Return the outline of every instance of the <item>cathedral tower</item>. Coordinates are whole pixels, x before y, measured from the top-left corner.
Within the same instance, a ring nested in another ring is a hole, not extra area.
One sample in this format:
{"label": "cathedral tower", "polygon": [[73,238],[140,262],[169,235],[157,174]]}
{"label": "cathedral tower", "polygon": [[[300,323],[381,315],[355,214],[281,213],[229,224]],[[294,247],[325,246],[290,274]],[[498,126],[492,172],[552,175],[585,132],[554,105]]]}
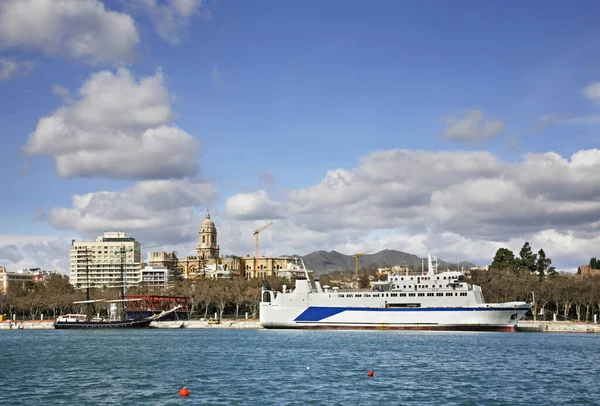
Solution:
{"label": "cathedral tower", "polygon": [[219,247],[217,243],[217,231],[214,223],[211,219],[210,212],[211,211],[207,210],[206,217],[200,228],[199,235],[199,243],[197,247],[197,254],[199,258],[208,259],[215,259],[219,257]]}

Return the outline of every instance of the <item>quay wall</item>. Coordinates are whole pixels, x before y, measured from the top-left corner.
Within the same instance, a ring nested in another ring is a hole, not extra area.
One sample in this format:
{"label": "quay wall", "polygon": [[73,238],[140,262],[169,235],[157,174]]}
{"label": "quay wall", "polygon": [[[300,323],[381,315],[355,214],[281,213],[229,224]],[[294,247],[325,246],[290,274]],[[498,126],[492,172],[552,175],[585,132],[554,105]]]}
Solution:
{"label": "quay wall", "polygon": [[[519,332],[551,332],[564,333],[568,332],[577,333],[600,333],[600,324],[577,322],[528,321],[520,321],[515,329]],[[150,328],[164,328],[168,329],[181,328],[200,329],[215,328],[244,329],[263,329],[258,320],[254,319],[232,320],[224,319],[218,324],[211,324],[205,320],[168,321],[162,322],[152,322]],[[22,321],[17,320],[0,322],[0,330],[32,330],[53,329],[53,320],[35,321],[28,320]]]}
{"label": "quay wall", "polygon": [[516,329],[517,331],[526,332],[554,332],[563,333],[567,332],[582,333],[600,333],[600,325],[591,323],[580,322],[540,321],[531,321],[518,321]]}

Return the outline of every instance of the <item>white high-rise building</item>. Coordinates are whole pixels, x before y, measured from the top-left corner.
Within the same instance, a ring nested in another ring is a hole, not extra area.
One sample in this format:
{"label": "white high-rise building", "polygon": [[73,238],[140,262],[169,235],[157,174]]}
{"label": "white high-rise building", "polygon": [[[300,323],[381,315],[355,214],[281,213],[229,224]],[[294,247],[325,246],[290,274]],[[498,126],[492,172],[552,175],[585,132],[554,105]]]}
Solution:
{"label": "white high-rise building", "polygon": [[95,242],[78,242],[73,239],[70,251],[70,281],[74,286],[81,287],[89,286],[98,288],[107,287],[120,287],[125,279],[127,286],[136,285],[141,281],[141,259],[140,244],[133,237],[129,237],[123,232],[104,232],[103,236],[99,236]]}

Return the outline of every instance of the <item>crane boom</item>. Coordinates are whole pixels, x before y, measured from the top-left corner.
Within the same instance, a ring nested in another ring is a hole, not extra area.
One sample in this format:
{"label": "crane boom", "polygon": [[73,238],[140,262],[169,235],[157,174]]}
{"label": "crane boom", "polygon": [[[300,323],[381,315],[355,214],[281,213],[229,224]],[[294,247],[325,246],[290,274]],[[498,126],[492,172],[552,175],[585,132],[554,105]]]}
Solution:
{"label": "crane boom", "polygon": [[257,274],[258,262],[259,238],[259,233],[269,227],[274,223],[270,222],[260,227],[256,230],[255,230],[253,234],[255,237],[256,249],[255,253],[254,266],[254,276],[258,275]]}
{"label": "crane boom", "polygon": [[267,228],[273,224],[274,223],[270,222],[267,224],[262,226],[256,230],[254,231],[254,235],[256,235],[263,230]]}

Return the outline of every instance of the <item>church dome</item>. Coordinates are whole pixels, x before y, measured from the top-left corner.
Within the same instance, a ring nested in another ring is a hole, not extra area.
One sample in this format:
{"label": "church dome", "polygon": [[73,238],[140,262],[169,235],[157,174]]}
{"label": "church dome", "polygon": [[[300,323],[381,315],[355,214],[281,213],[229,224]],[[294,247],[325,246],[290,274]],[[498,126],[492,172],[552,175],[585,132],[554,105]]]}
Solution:
{"label": "church dome", "polygon": [[212,229],[216,229],[216,227],[214,223],[211,219],[210,213],[211,212],[207,211],[206,217],[201,226],[201,228],[205,229],[208,228]]}

